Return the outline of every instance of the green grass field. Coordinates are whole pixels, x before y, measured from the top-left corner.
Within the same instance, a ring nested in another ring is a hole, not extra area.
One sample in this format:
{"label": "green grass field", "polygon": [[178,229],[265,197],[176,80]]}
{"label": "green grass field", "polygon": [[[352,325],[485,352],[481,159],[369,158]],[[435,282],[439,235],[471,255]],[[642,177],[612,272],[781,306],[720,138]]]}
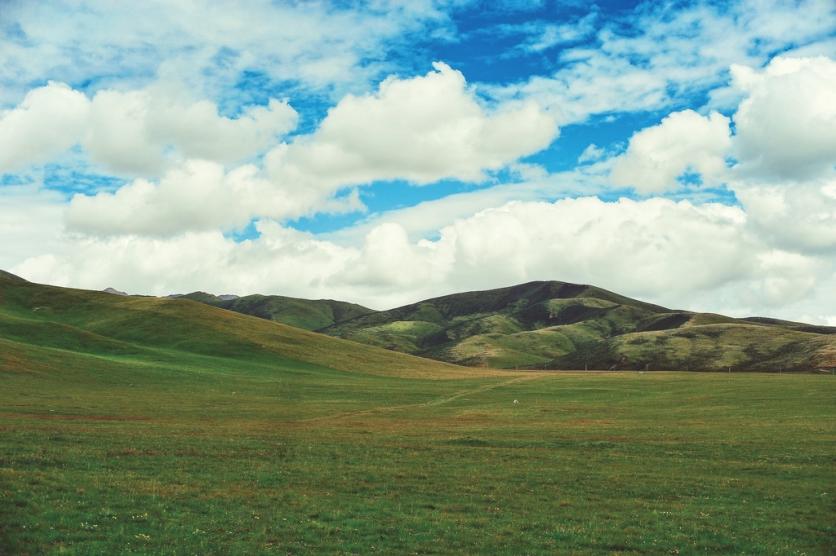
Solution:
{"label": "green grass field", "polygon": [[0,274],[0,554],[309,554],[440,554],[667,553],[828,554],[836,551],[836,449],[836,376],[808,374],[642,373],[531,373],[467,369],[316,334],[189,301],[125,297],[32,284]]}
{"label": "green grass field", "polygon": [[649,373],[520,375],[446,380],[418,380],[346,373],[320,368],[236,368],[232,361],[195,358],[182,368],[103,361],[98,368],[0,374],[0,552],[15,554],[65,553],[76,554],[159,553],[171,554],[332,553],[677,553],[822,554],[834,551],[836,475],[833,470],[836,384],[830,376],[797,375]]}

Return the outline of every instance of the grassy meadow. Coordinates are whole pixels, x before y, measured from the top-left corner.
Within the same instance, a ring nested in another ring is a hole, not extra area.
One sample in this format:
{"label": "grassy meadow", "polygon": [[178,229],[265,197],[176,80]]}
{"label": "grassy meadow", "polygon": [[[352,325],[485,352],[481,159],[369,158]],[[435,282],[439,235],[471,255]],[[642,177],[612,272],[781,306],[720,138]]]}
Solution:
{"label": "grassy meadow", "polygon": [[322,335],[186,300],[129,297],[36,285],[0,273],[0,554],[453,554],[647,553],[828,554],[836,550],[835,505],[836,376],[811,374],[511,372],[459,367]]}
{"label": "grassy meadow", "polygon": [[0,546],[9,554],[65,553],[70,554],[159,553],[163,554],[448,553],[672,553],[825,554],[834,551],[834,449],[836,385],[831,376],[679,373],[523,374],[431,380],[357,374],[307,366],[236,368],[233,361],[198,357],[179,368],[102,360],[99,366],[68,370],[58,358],[54,370],[0,374]]}

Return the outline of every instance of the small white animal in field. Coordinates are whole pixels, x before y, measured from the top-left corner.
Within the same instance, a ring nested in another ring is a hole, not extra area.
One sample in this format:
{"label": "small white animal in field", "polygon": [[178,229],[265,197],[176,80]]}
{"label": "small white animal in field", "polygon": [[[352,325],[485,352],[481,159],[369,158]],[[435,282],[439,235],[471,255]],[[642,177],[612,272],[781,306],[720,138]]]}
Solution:
{"label": "small white animal in field", "polygon": [[519,404],[519,401],[516,399],[514,399],[513,402],[514,405]]}

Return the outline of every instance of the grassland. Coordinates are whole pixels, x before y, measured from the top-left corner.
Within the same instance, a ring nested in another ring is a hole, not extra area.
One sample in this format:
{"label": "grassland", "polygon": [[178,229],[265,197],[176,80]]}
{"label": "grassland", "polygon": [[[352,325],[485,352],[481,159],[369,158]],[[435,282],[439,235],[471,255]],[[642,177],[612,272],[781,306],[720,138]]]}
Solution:
{"label": "grassland", "polygon": [[533,375],[440,380],[420,380],[311,369],[275,368],[206,361],[176,368],[109,365],[71,370],[60,359],[53,370],[0,374],[0,544],[7,553],[117,554],[372,553],[669,553],[828,554],[834,549],[834,383],[831,377],[808,375],[622,373]]}
{"label": "grassland", "polygon": [[49,358],[60,352],[62,356],[105,357],[116,365],[121,362],[176,365],[194,356],[226,358],[245,366],[251,363],[320,367],[351,371],[360,368],[367,372],[389,375],[400,374],[438,376],[468,374],[467,369],[330,337],[293,327],[216,308],[190,300],[143,297],[125,297],[106,293],[55,287],[31,283],[0,274],[0,338],[12,342],[5,350],[7,354],[27,349],[33,356],[19,360],[0,355],[0,370],[13,369],[21,360],[37,367],[40,357]]}
{"label": "grassland", "polygon": [[666,373],[514,373],[460,368],[334,339],[186,301],[127,298],[23,283],[0,276],[0,554],[240,554],[267,553],[406,554],[667,553],[829,554],[836,543],[834,444],[836,437],[836,383],[830,375]]}

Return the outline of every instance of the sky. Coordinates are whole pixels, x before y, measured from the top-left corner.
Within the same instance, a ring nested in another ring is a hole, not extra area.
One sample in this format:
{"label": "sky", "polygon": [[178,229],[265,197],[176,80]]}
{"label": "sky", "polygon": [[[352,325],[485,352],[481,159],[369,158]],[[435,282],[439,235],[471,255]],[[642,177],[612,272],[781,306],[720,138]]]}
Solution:
{"label": "sky", "polygon": [[196,291],[342,299],[382,309],[450,293],[549,279],[592,284],[669,307],[742,316],[760,315],[836,325],[836,5],[830,0],[776,0],[675,2],[456,0],[290,2],[136,1],[0,1],[0,267],[35,282],[156,295]]}

